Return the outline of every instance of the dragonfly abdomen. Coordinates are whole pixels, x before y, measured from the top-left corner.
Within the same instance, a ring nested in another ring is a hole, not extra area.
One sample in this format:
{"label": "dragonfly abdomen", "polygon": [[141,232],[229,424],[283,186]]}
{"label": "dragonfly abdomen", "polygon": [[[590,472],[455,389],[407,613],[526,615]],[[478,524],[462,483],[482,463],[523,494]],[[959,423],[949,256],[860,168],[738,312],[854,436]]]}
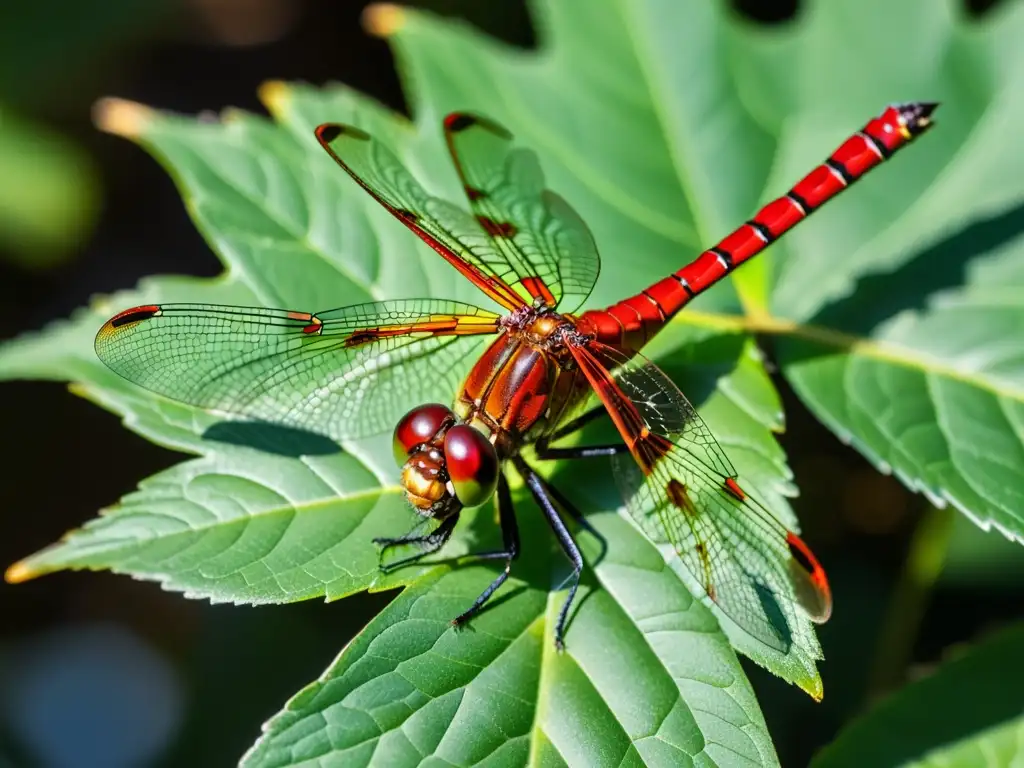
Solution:
{"label": "dragonfly abdomen", "polygon": [[930,116],[937,105],[933,103],[908,103],[892,106],[851,136],[820,165],[808,174],[784,195],[768,203],[753,217],[681,269],[634,296],[604,310],[585,312],[580,319],[582,331],[595,334],[600,342],[637,351],[679,311],[694,298],[712,286],[740,265],[759,253],[801,221],[931,126]]}

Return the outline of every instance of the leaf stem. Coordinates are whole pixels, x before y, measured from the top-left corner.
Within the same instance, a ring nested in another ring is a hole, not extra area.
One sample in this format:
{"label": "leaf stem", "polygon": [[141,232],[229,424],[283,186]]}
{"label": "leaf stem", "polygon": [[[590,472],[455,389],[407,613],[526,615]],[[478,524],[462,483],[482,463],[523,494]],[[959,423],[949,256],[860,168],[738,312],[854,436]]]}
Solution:
{"label": "leaf stem", "polygon": [[883,694],[901,681],[912,656],[913,646],[928,604],[931,591],[943,569],[953,526],[955,512],[949,508],[941,509],[928,504],[913,534],[900,577],[892,593],[879,637],[874,664],[865,697],[870,701]]}
{"label": "leaf stem", "polygon": [[758,312],[748,315],[732,315],[702,312],[686,309],[672,321],[727,332],[787,336],[834,349],[838,353],[853,354],[930,374],[938,375],[976,387],[980,390],[1017,401],[1024,401],[1024,391],[1017,385],[987,374],[956,368],[939,359],[887,341],[862,337],[829,328],[800,323],[773,316],[765,312]]}

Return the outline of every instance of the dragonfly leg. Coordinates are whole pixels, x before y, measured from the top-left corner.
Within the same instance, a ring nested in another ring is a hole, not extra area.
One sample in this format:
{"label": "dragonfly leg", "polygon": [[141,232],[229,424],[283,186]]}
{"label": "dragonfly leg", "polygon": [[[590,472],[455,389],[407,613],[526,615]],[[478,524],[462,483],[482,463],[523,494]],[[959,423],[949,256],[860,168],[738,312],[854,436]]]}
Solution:
{"label": "dragonfly leg", "polygon": [[542,450],[538,442],[536,450],[537,458],[543,460],[562,460],[607,457],[614,456],[628,451],[628,447],[624,443],[594,446],[578,446],[563,448],[546,447]]}
{"label": "dragonfly leg", "polygon": [[511,498],[511,494],[504,474],[500,473],[498,478],[497,495],[497,505],[503,540],[503,549],[469,555],[473,559],[487,560],[492,559],[506,559],[505,567],[492,582],[476,599],[469,609],[452,621],[455,626],[463,625],[476,614],[491,596],[508,578],[512,563],[518,557],[520,546],[519,533]]}
{"label": "dragonfly leg", "polygon": [[608,412],[602,405],[569,422],[554,432],[537,440],[535,444],[535,449],[537,457],[542,460],[571,459],[606,457],[613,456],[628,450],[625,444],[616,444],[596,446],[576,446],[564,448],[552,447],[551,444],[582,429],[585,425]]}
{"label": "dragonfly leg", "polygon": [[603,557],[607,548],[607,543],[604,537],[588,522],[583,514],[562,492],[538,475],[538,479],[543,486],[545,490],[554,500],[563,511],[570,515],[577,524],[599,540],[602,546],[601,558]]}
{"label": "dragonfly leg", "polygon": [[[448,541],[459,519],[459,512],[455,511],[443,520],[435,530],[425,535],[415,535],[411,533],[397,538],[379,538],[372,540],[381,547],[381,560],[386,551],[397,546],[414,545],[421,547],[421,551],[414,555],[386,564],[380,562],[380,568],[384,573],[388,573],[415,562],[441,549]],[[413,529],[413,533],[418,530],[420,525]]]}
{"label": "dragonfly leg", "polygon": [[582,554],[552,501],[548,488],[540,476],[518,456],[513,459],[517,471],[521,474],[555,534],[563,550],[573,564],[573,572],[568,595],[559,613],[554,630],[555,643],[558,650],[564,650],[564,632],[570,608],[577,592],[583,565]]}

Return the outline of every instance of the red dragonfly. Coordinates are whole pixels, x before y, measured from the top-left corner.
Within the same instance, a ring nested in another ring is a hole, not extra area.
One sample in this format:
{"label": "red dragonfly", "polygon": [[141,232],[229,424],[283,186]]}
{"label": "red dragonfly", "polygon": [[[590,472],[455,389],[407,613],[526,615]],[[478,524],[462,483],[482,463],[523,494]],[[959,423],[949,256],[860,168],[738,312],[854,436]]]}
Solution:
{"label": "red dragonfly", "polygon": [[[770,646],[786,650],[797,611],[816,622],[828,620],[833,602],[825,572],[806,544],[741,487],[733,466],[697,412],[671,380],[638,351],[684,306],[932,125],[933,102],[893,105],[846,140],[824,163],[689,265],[611,307],[576,313],[593,288],[600,268],[597,247],[585,223],[562,198],[545,188],[535,154],[514,147],[509,131],[478,114],[453,113],[444,120],[444,136],[473,213],[429,195],[386,147],[355,126],[325,123],[315,130],[321,145],[359,185],[507,313],[501,315],[470,305],[436,298],[374,302],[318,312],[192,304],[162,304],[131,308],[111,318],[96,335],[96,353],[109,367],[132,382],[185,404],[318,432],[342,441],[394,429],[393,445],[406,497],[416,513],[437,524],[429,534],[378,540],[382,551],[410,544],[416,553],[381,567],[396,568],[437,551],[447,542],[464,508],[478,506],[495,496],[504,547],[478,556],[506,563],[493,582],[452,624],[469,621],[507,577],[521,546],[504,467],[510,463],[521,475],[573,565],[573,578],[553,631],[559,649],[584,560],[561,515],[590,528],[574,505],[526,462],[521,449],[532,444],[539,460],[613,456],[630,513],[650,539],[669,543],[708,598],[739,627]],[[559,448],[552,445],[607,412],[624,442],[613,445]],[[600,401],[589,413],[582,409],[591,394]]]}

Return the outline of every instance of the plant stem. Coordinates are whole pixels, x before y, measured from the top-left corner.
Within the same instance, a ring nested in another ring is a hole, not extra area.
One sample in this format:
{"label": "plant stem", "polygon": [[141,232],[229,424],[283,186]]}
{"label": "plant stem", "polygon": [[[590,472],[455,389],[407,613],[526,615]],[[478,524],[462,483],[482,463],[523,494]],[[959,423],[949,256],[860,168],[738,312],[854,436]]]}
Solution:
{"label": "plant stem", "polygon": [[943,569],[953,526],[955,512],[948,508],[940,509],[928,504],[914,532],[899,580],[892,593],[878,641],[872,673],[866,692],[866,698],[869,702],[901,682],[911,658],[919,627],[926,611],[931,590]]}
{"label": "plant stem", "polygon": [[829,328],[800,323],[772,316],[764,312],[756,312],[750,316],[709,313],[686,309],[675,317],[671,322],[721,330],[727,332],[787,336],[833,350],[889,363],[905,368],[934,374],[975,387],[982,391],[1019,400],[1024,398],[1024,393],[1019,386],[993,380],[983,374],[966,372],[935,357],[894,343],[858,336]]}

